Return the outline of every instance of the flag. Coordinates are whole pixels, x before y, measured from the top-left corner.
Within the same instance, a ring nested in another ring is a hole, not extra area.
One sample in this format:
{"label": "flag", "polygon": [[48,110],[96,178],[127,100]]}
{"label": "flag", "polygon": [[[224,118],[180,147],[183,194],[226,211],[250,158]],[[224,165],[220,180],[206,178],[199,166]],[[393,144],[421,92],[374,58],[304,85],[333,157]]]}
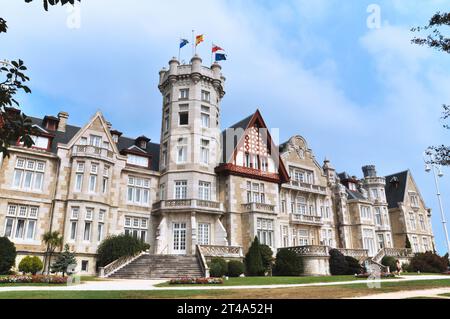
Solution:
{"label": "flag", "polygon": [[180,49],[187,45],[189,42],[187,39],[180,39]]}
{"label": "flag", "polygon": [[220,47],[220,46],[213,44],[212,45],[212,53],[214,53],[218,51],[223,51],[225,50]]}
{"label": "flag", "polygon": [[196,36],[196,46],[197,46],[202,42],[204,41],[204,36],[203,34],[201,35]]}
{"label": "flag", "polygon": [[222,53],[216,53],[215,57],[215,61],[220,61],[227,60],[227,55]]}

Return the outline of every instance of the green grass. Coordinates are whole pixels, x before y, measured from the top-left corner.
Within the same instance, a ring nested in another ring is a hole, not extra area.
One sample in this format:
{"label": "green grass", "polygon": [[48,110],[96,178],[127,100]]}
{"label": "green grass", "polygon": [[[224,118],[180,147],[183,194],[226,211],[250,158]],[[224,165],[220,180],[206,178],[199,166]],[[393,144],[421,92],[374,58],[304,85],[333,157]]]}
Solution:
{"label": "green grass", "polygon": [[441,275],[443,274],[435,273],[420,273],[414,272],[404,273],[402,272],[400,276],[410,276],[431,275]]}
{"label": "green grass", "polygon": [[366,278],[357,278],[351,275],[346,276],[318,276],[296,277],[249,277],[229,278],[228,280],[224,280],[224,284],[216,284],[194,285],[172,285],[167,282],[156,285],[154,286],[158,287],[193,287],[194,290],[196,286],[232,286],[275,285],[300,284],[323,283],[334,282],[353,281],[357,281],[366,280]]}
{"label": "green grass", "polygon": [[450,297],[450,293],[444,293],[446,294],[441,294],[438,296],[446,297]]}

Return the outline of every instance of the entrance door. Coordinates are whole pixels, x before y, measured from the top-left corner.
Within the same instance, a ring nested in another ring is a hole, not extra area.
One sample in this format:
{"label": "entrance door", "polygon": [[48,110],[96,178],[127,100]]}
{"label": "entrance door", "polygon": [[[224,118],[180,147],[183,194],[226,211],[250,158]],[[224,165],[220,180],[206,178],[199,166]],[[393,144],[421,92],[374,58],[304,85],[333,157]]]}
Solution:
{"label": "entrance door", "polygon": [[182,255],[186,254],[186,223],[174,223],[173,226],[173,253],[175,254]]}
{"label": "entrance door", "polygon": [[382,234],[378,234],[378,248],[381,249],[385,248],[384,235]]}

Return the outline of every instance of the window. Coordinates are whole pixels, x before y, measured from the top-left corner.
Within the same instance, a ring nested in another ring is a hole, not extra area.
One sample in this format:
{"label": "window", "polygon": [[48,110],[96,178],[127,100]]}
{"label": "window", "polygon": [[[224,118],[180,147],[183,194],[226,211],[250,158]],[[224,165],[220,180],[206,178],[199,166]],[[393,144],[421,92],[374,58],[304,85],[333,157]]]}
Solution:
{"label": "window", "polygon": [[180,126],[184,126],[189,125],[189,112],[187,111],[180,111],[179,114],[179,124]]}
{"label": "window", "polygon": [[210,108],[205,106],[202,106],[201,109],[201,119],[202,127],[205,128],[209,128],[210,126]]}
{"label": "window", "polygon": [[381,211],[380,207],[375,207],[375,221],[377,226],[378,224],[378,226],[382,225],[382,218]]}
{"label": "window", "polygon": [[409,219],[410,229],[412,230],[416,230],[416,225],[415,216],[413,212],[410,212],[409,215]]}
{"label": "window", "polygon": [[13,179],[13,187],[18,189],[40,191],[42,190],[44,176],[45,166],[45,162],[39,161],[20,158],[17,158],[16,163]]}
{"label": "window", "polygon": [[260,157],[261,166],[261,170],[265,172],[269,171],[268,170],[268,159],[265,157]]}
{"label": "window", "polygon": [[93,217],[93,211],[95,211],[91,208],[86,208],[85,216],[85,220],[92,221]]}
{"label": "window", "polygon": [[104,224],[102,223],[98,223],[98,229],[97,233],[98,237],[97,236],[97,241],[100,242],[102,241],[103,237]]}
{"label": "window", "polygon": [[175,181],[175,199],[186,199],[187,197],[187,181],[183,180],[184,181]]}
{"label": "window", "polygon": [[209,245],[210,243],[210,224],[203,223],[199,223],[198,226],[198,244],[201,245]]}
{"label": "window", "polygon": [[305,246],[309,245],[309,230],[305,229],[302,229],[298,230],[298,245],[301,246]]}
{"label": "window", "polygon": [[30,136],[34,143],[33,147],[41,149],[48,149],[49,145],[49,138],[40,136],[36,136],[32,135]]}
{"label": "window", "polygon": [[108,186],[108,179],[107,177],[103,177],[102,186],[102,193],[105,194],[106,194]]}
{"label": "window", "polygon": [[201,97],[202,101],[209,102],[210,102],[210,92],[203,90],[201,92]]}
{"label": "window", "polygon": [[126,235],[139,239],[144,242],[148,241],[147,240],[148,219],[144,218],[140,218],[136,217],[126,216],[125,219],[125,226],[124,231],[125,235]]}
{"label": "window", "polygon": [[271,247],[273,247],[274,243],[273,241],[274,237],[274,221],[269,219],[257,218],[257,235],[259,240],[261,244],[267,245]]}
{"label": "window", "polygon": [[87,260],[82,260],[81,267],[81,271],[86,272],[88,271],[88,266],[89,264]]}
{"label": "window", "polygon": [[420,226],[422,231],[425,231],[426,230],[424,216],[425,215],[421,214],[419,216],[419,220]]}
{"label": "window", "polygon": [[334,247],[333,233],[332,229],[322,229],[321,233],[322,239],[322,243],[327,246]]}
{"label": "window", "polygon": [[416,253],[420,252],[418,240],[417,236],[412,236],[413,246],[413,251]]}
{"label": "window", "polygon": [[77,226],[77,222],[75,221],[71,221],[70,224],[70,240],[74,241],[76,240]]}
{"label": "window", "polygon": [[83,178],[83,174],[79,174],[77,173],[75,177],[75,191],[80,192],[82,191]]}
{"label": "window", "polygon": [[184,100],[189,99],[189,89],[180,89],[179,94],[180,92],[179,98],[180,100]]}
{"label": "window", "polygon": [[283,191],[280,196],[281,198],[281,211],[282,213],[286,213],[287,212],[286,195]]}
{"label": "window", "polygon": [[149,204],[150,198],[150,180],[136,177],[132,176],[129,176],[128,181],[127,200],[129,203],[146,206]]}
{"label": "window", "polygon": [[89,178],[89,192],[93,193],[96,192],[96,185],[97,179],[97,175],[90,175]]}
{"label": "window", "polygon": [[418,196],[414,194],[410,194],[410,198],[411,206],[416,208],[420,206],[419,205]]}
{"label": "window", "polygon": [[199,199],[203,200],[207,200],[207,201],[211,200],[211,183],[200,181],[199,184]]}
{"label": "window", "polygon": [[144,156],[140,156],[132,154],[128,154],[127,157],[127,162],[128,164],[143,167],[149,167],[149,158]]}
{"label": "window", "polygon": [[187,161],[187,147],[188,141],[187,143],[187,138],[180,138],[179,140],[178,138],[177,153],[177,163],[179,164],[188,162]]}
{"label": "window", "polygon": [[363,229],[363,248],[368,250],[369,251],[369,255],[372,256],[376,254],[376,249],[374,239],[374,233],[372,229]]}
{"label": "window", "polygon": [[247,202],[250,203],[265,203],[265,199],[264,184],[262,183],[253,183],[249,181],[247,183]]}
{"label": "window", "polygon": [[307,205],[306,198],[302,196],[297,196],[296,199],[296,209],[295,213],[303,215],[306,215],[307,213]]}
{"label": "window", "polygon": [[423,246],[425,252],[430,251],[430,248],[428,242],[428,238],[426,237],[424,237],[422,238]]}
{"label": "window", "polygon": [[164,132],[168,132],[170,127],[170,119],[169,112],[167,109],[164,117],[164,121],[163,130]]}
{"label": "window", "polygon": [[385,243],[383,234],[378,234],[378,249],[382,249],[385,248]]}
{"label": "window", "polygon": [[79,209],[78,207],[74,207],[73,209],[72,207],[71,218],[71,219],[75,219],[78,220],[79,216]]}
{"label": "window", "polygon": [[370,219],[370,220],[372,219],[371,210],[370,206],[361,206],[361,218],[364,219]]}
{"label": "window", "polygon": [[84,238],[83,236],[84,241],[90,241],[91,235],[91,222],[86,221],[85,223],[84,232]]}
{"label": "window", "polygon": [[201,148],[200,152],[201,156],[201,163],[204,164],[209,164],[209,141],[204,139],[201,139]]}
{"label": "window", "polygon": [[34,206],[26,206],[13,204],[9,204],[6,216],[4,232],[4,236],[12,239],[27,240],[34,240],[35,238],[36,227],[38,216],[38,212],[39,208]]}
{"label": "window", "polygon": [[171,102],[171,96],[172,95],[168,94],[166,95],[164,101],[165,99],[164,103],[167,104]]}
{"label": "window", "polygon": [[288,226],[281,226],[282,242],[283,247],[289,247],[289,230]]}
{"label": "window", "polygon": [[162,167],[166,167],[168,164],[168,144],[166,141],[164,144],[163,142],[162,153]]}
{"label": "window", "polygon": [[101,147],[102,143],[102,138],[101,136],[91,135],[90,136],[89,142],[90,144],[91,145],[95,147]]}
{"label": "window", "polygon": [[162,200],[165,200],[166,198],[166,189],[165,184],[161,184],[160,187],[160,195],[159,193],[160,198],[158,199]]}

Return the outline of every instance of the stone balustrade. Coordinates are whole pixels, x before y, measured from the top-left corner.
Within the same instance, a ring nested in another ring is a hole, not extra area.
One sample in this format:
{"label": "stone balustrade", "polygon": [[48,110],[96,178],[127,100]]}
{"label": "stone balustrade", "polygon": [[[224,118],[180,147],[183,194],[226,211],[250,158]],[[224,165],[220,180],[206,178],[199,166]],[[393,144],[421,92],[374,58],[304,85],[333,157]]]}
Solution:
{"label": "stone balustrade", "polygon": [[384,248],[384,252],[385,256],[401,258],[409,258],[414,257],[414,253],[413,253],[412,249],[400,248]]}
{"label": "stone balustrade", "polygon": [[311,224],[320,225],[323,223],[322,218],[323,217],[310,215],[298,214],[291,214],[290,216],[291,222],[293,222],[303,224]]}
{"label": "stone balustrade", "polygon": [[140,252],[140,253],[130,256],[125,256],[118,259],[112,262],[104,267],[100,267],[99,270],[99,277],[105,278],[110,276],[117,271],[143,255],[148,254],[148,252]]}
{"label": "stone balustrade", "polygon": [[276,214],[275,207],[275,205],[266,204],[262,203],[248,203],[246,204],[242,204],[243,211],[246,212],[256,212],[267,213]]}
{"label": "stone balustrade", "polygon": [[195,199],[174,199],[172,200],[165,200],[157,202],[153,204],[153,210],[176,209],[199,210],[205,210],[220,213],[224,212],[223,203],[211,201]]}
{"label": "stone balustrade", "polygon": [[345,256],[347,256],[352,257],[359,260],[366,258],[368,258],[368,250],[364,249],[353,249],[337,248],[337,250],[343,254]]}
{"label": "stone balustrade", "polygon": [[111,150],[105,148],[93,146],[94,145],[75,145],[72,150],[72,156],[94,156],[103,158],[108,159],[112,159],[114,154]]}
{"label": "stone balustrade", "polygon": [[321,186],[302,182],[293,180],[292,179],[288,185],[297,190],[314,193],[318,194],[325,195],[327,194],[326,187]]}
{"label": "stone balustrade", "polygon": [[242,247],[238,246],[230,246],[208,245],[199,245],[199,250],[204,257],[211,257],[234,258],[242,258],[243,256],[243,252]]}
{"label": "stone balustrade", "polygon": [[287,249],[296,253],[301,256],[318,256],[329,257],[329,247],[327,246],[312,245],[309,245],[305,246],[301,246],[282,248],[281,248],[277,250],[283,249]]}

